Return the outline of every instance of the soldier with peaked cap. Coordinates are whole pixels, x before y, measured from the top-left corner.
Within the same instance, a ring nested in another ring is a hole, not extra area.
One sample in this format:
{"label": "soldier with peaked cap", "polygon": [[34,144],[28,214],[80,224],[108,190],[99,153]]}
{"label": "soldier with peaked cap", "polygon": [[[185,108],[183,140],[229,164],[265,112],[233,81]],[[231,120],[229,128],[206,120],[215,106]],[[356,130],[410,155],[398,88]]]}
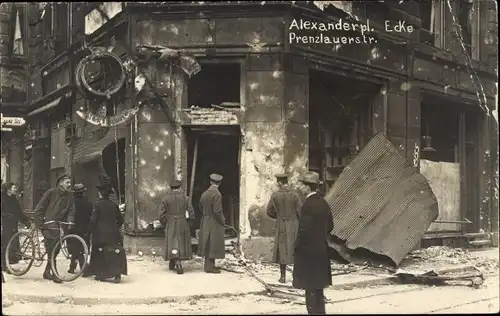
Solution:
{"label": "soldier with peaked cap", "polygon": [[303,185],[301,187],[306,197],[301,209],[300,213],[298,233],[295,245],[295,252],[293,276],[293,287],[305,290],[306,307],[309,314],[325,314],[324,288],[332,284],[332,278],[327,239],[329,234],[333,229],[333,221],[329,204],[317,192],[319,184],[319,174],[315,172],[308,172],[301,181]]}
{"label": "soldier with peaked cap", "polygon": [[218,189],[218,188],[223,178],[220,174],[211,174],[210,177],[211,186],[202,194],[200,201],[200,208],[202,216],[199,235],[198,250],[198,255],[205,257],[204,266],[205,273],[220,273],[220,270],[215,267],[215,259],[223,259],[225,256],[225,219],[222,206],[222,196]]}
{"label": "soldier with peaked cap", "polygon": [[164,260],[169,262],[169,270],[177,270],[177,274],[183,274],[181,260],[188,260],[192,258],[192,249],[190,228],[187,219],[194,219],[194,210],[192,204],[191,199],[181,191],[181,181],[177,180],[173,180],[170,184],[171,191],[166,196],[163,202],[160,217],[160,222],[165,229],[165,251]]}
{"label": "soldier with peaked cap", "polygon": [[267,215],[276,220],[276,228],[274,241],[273,262],[280,264],[280,276],[279,283],[286,283],[286,268],[287,264],[293,264],[294,256],[294,247],[298,229],[299,212],[301,205],[300,198],[297,193],[288,186],[288,176],[283,174],[274,175],[277,179],[279,190],[273,193],[267,206]]}

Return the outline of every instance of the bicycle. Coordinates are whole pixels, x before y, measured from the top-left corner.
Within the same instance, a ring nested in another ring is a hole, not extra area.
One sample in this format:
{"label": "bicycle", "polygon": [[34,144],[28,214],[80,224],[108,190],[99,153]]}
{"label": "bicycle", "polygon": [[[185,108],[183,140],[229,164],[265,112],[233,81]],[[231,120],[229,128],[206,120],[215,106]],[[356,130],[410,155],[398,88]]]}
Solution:
{"label": "bicycle", "polygon": [[[42,230],[59,230],[59,237],[50,246],[54,246],[50,258],[52,266],[52,271],[57,278],[64,282],[70,282],[75,280],[83,274],[84,270],[88,263],[89,253],[88,247],[84,239],[77,235],[73,234],[65,234],[62,226],[72,224],[67,222],[57,221],[49,221],[44,224],[58,223],[58,228],[46,228],[40,229],[33,222],[27,232],[20,231],[13,236],[9,241],[6,248],[6,266],[9,272],[15,276],[21,276],[27,273],[33,265],[39,267],[43,264],[44,258],[47,253],[45,248],[42,254],[41,244],[45,239],[40,241],[39,236]],[[69,277],[64,277],[59,272],[56,265],[56,252],[59,248],[61,253],[68,259],[72,258],[68,249],[68,242],[77,244],[80,243],[82,247],[78,249],[83,249],[83,265],[78,272],[76,272]],[[21,260],[28,264],[25,269],[20,270],[11,263],[12,256],[16,256]],[[17,250],[17,239],[19,239],[20,246]]]}

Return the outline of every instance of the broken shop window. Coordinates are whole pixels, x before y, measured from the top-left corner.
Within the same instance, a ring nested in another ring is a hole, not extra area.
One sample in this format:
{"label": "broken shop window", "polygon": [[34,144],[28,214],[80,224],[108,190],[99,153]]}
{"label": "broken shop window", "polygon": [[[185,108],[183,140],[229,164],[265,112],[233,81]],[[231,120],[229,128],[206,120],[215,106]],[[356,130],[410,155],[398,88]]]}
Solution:
{"label": "broken shop window", "polygon": [[203,108],[211,108],[213,104],[227,107],[239,107],[241,102],[241,97],[240,93],[241,85],[241,63],[205,63],[201,62],[201,71],[196,75],[191,77],[188,82],[188,107],[196,106]]}
{"label": "broken shop window", "polygon": [[[309,114],[309,170],[318,172],[323,183],[320,189],[323,194],[328,191],[345,167],[370,140],[373,134],[372,119],[372,101],[380,90],[380,86],[343,76],[317,71],[311,71],[310,75]],[[358,93],[352,94],[352,87],[357,87]]]}

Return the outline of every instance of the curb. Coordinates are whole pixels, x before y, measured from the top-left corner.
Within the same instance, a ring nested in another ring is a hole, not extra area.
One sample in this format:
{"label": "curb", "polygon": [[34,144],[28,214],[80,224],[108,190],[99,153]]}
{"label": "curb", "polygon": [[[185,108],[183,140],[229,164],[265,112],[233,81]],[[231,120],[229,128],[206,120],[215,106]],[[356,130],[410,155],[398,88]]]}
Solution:
{"label": "curb", "polygon": [[11,301],[37,303],[51,303],[62,304],[85,305],[96,305],[100,304],[121,305],[137,305],[162,304],[176,302],[202,299],[207,298],[223,298],[250,295],[265,295],[266,290],[261,290],[242,293],[220,293],[204,295],[171,296],[144,298],[94,298],[63,296],[45,296],[26,294],[14,294],[2,293],[2,300],[6,299]]}

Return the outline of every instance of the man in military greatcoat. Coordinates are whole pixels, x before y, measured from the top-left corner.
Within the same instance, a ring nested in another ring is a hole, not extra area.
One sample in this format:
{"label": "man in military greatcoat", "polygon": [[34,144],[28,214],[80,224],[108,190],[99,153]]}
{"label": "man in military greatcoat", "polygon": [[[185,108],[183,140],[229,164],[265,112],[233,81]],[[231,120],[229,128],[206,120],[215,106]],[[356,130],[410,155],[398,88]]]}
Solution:
{"label": "man in military greatcoat", "polygon": [[162,209],[160,217],[160,222],[165,229],[165,243],[166,243],[164,259],[169,262],[169,270],[176,270],[177,274],[183,274],[183,269],[181,263],[182,260],[188,260],[192,258],[192,249],[190,228],[188,224],[188,219],[194,219],[194,212],[191,199],[180,190],[182,183],[178,180],[173,180],[170,185],[171,191],[166,195],[165,199],[162,203]]}
{"label": "man in military greatcoat", "polygon": [[297,193],[288,186],[288,178],[286,174],[276,174],[279,190],[273,193],[267,206],[267,215],[276,220],[276,228],[274,241],[273,262],[280,264],[280,276],[279,283],[286,283],[286,265],[294,263],[294,249],[298,228],[299,213],[301,205],[300,198]]}
{"label": "man in military greatcoat", "polygon": [[220,174],[210,174],[210,186],[202,195],[200,201],[200,209],[202,216],[199,236],[198,251],[198,255],[204,257],[204,270],[208,273],[220,273],[219,269],[215,267],[215,259],[223,259],[225,256],[225,219],[222,206],[222,196],[218,189],[218,188],[223,178]]}
{"label": "man in military greatcoat", "polygon": [[298,233],[295,246],[295,252],[293,276],[293,287],[305,290],[306,306],[309,314],[325,314],[324,288],[332,284],[332,277],[328,245],[327,240],[328,236],[333,229],[333,220],[329,205],[317,192],[319,184],[319,174],[315,172],[308,172],[303,178],[301,187],[306,197],[301,209],[300,213]]}

